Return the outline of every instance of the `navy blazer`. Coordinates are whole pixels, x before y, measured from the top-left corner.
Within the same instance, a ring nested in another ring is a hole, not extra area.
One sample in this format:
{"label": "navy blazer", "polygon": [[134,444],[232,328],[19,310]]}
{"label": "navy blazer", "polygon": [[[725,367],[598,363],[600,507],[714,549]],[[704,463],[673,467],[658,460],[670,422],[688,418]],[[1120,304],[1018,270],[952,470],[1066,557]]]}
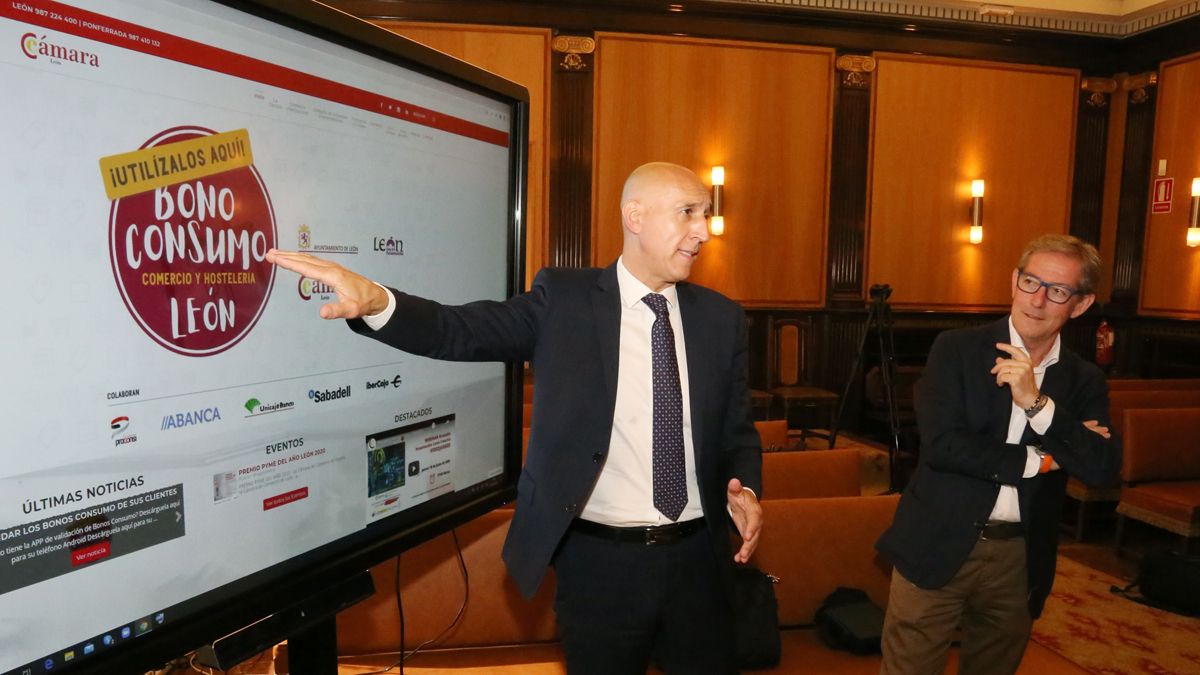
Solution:
{"label": "navy blazer", "polygon": [[[526,461],[519,479],[516,508],[502,556],[523,595],[534,595],[568,526],[581,511],[602,468],[609,448],[616,397],[621,307],[615,264],[602,269],[542,269],[528,292],[502,302],[482,301],[452,307],[392,290],[398,305],[388,324],[374,332],[357,319],[350,327],[407,352],[445,360],[531,362],[536,376],[533,411]],[[761,496],[761,462],[759,438],[749,415],[747,322],[739,305],[712,290],[681,282],[677,289],[686,348],[693,441],[702,507],[728,591],[732,586],[733,562],[725,494],[728,481],[735,476]]]}
{"label": "navy blazer", "polygon": [[1110,426],[1107,384],[1102,371],[1063,347],[1058,362],[1047,369],[1040,390],[1054,401],[1055,411],[1049,428],[1039,442],[1063,469],[1022,479],[1027,455],[1024,445],[1006,443],[1012,403],[1010,388],[997,386],[991,371],[997,356],[1005,356],[994,344],[1011,342],[1007,317],[988,325],[944,332],[933,342],[924,373],[916,388],[916,405],[921,442],[918,466],[901,498],[893,524],[881,537],[876,547],[893,560],[899,572],[921,588],[939,588],[949,582],[964,563],[994,507],[1001,485],[1016,485],[1025,534],[1031,616],[1039,616],[1054,577],[1058,526],[1068,475],[1091,485],[1110,484],[1119,470],[1122,456],[1119,438],[1106,439],[1082,426],[1085,420],[1098,420],[1102,426]]}

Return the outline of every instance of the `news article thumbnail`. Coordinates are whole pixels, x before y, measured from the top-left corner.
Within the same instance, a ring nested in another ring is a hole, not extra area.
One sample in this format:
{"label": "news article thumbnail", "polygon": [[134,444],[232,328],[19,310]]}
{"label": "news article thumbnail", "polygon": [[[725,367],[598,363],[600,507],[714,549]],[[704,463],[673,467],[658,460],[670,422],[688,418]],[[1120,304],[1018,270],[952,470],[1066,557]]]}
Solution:
{"label": "news article thumbnail", "polygon": [[368,515],[372,521],[454,489],[452,473],[455,450],[455,414],[450,414],[366,436]]}

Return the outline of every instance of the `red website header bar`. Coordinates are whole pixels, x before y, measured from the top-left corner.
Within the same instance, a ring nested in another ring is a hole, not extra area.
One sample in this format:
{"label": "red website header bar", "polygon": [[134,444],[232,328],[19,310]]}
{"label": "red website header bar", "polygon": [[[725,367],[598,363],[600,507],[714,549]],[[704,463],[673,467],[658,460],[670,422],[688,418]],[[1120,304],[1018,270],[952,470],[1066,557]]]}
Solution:
{"label": "red website header bar", "polygon": [[5,1],[0,6],[0,16],[87,39],[314,97],[504,147],[509,147],[509,134],[505,132],[403,101],[219,48],[50,0]]}

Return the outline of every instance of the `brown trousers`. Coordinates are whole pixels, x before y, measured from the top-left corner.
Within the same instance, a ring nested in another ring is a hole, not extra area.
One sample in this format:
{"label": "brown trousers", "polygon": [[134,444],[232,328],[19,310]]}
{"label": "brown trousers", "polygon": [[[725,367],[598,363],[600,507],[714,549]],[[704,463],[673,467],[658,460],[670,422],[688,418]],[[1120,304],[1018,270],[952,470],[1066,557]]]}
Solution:
{"label": "brown trousers", "polygon": [[945,669],[950,644],[958,627],[963,632],[959,673],[963,675],[1012,675],[1019,666],[1031,632],[1032,622],[1028,609],[1025,543],[1022,537],[1010,539],[978,541],[963,566],[950,582],[938,589],[922,589],[913,584],[897,571],[893,572],[882,641],[883,661],[881,675],[941,675]]}

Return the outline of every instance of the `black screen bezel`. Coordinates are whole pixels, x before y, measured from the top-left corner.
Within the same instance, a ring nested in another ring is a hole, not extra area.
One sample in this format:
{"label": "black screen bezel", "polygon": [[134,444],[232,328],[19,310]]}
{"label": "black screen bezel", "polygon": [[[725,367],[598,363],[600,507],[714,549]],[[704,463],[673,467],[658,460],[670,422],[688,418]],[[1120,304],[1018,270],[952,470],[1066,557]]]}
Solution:
{"label": "black screen bezel", "polygon": [[[391,516],[366,528],[215,589],[201,592],[179,606],[203,606],[144,635],[70,664],[61,664],[54,672],[77,673],[136,673],[152,669],[262,618],[294,605],[312,590],[345,579],[514,499],[520,470],[523,381],[523,363],[507,363],[505,373],[504,439],[504,473],[476,492],[447,495]],[[514,295],[524,289],[524,252],[528,149],[529,95],[524,87],[345,13],[312,0],[204,0],[250,14],[319,39],[345,47],[508,104],[512,110],[510,134],[510,184],[506,262],[507,296]]]}

